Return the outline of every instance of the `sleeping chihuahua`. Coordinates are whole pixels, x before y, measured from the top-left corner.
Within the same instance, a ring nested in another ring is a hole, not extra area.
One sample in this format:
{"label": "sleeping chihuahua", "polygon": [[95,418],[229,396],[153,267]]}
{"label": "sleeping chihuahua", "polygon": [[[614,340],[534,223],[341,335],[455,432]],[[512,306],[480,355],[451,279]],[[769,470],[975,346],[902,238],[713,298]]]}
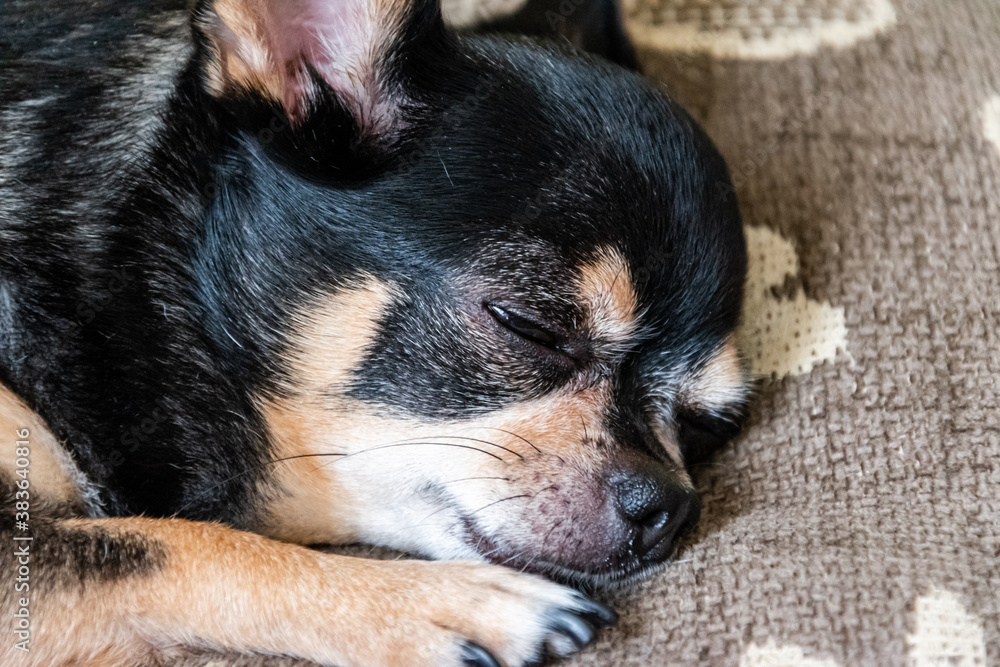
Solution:
{"label": "sleeping chihuahua", "polygon": [[[585,647],[615,613],[574,590],[630,583],[658,569],[699,516],[699,502],[686,469],[736,433],[747,389],[734,337],[747,260],[740,222],[721,155],[686,113],[634,71],[575,49],[568,39],[545,42],[453,32],[444,26],[437,0],[203,0],[189,11],[183,2],[9,0],[0,18],[0,466],[5,564],[0,575],[4,615],[15,622],[0,651],[2,665],[136,665],[176,646],[227,652],[285,655],[340,666],[518,666]],[[604,22],[573,34],[599,35],[598,50],[625,65],[634,64],[611,2],[572,0],[575,19]],[[299,545],[354,543],[384,545],[440,561],[379,561],[326,554]],[[521,18],[546,14],[531,2]]]}

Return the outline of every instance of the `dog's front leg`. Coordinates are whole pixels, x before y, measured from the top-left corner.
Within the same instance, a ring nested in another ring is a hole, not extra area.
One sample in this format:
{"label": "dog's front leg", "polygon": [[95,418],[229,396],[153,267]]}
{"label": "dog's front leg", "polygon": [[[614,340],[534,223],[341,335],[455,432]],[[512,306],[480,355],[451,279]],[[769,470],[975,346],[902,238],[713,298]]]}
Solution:
{"label": "dog's front leg", "polygon": [[[0,651],[0,665],[130,665],[162,649],[184,646],[231,652],[283,654],[341,667],[489,665],[519,665],[537,658],[547,647],[563,653],[587,644],[593,636],[592,626],[612,622],[613,613],[561,586],[494,566],[457,562],[377,561],[329,555],[218,525],[170,519],[125,518],[34,520],[28,565],[30,590],[15,592],[18,567],[3,566],[0,580],[5,617],[29,597],[30,641],[25,652],[7,637]],[[3,542],[12,545],[9,531]]]}

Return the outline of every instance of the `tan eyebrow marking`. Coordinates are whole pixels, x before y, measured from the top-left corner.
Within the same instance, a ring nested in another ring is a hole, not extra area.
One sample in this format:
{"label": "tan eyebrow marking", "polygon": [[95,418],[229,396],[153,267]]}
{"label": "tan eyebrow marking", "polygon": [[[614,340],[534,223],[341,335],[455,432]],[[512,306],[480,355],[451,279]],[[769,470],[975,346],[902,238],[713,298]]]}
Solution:
{"label": "tan eyebrow marking", "polygon": [[579,268],[578,295],[587,315],[587,326],[598,336],[616,342],[625,342],[635,330],[638,318],[638,298],[633,285],[632,276],[625,259],[617,249],[606,247],[600,249],[592,260]]}
{"label": "tan eyebrow marking", "polygon": [[682,397],[687,406],[709,410],[722,409],[745,400],[748,393],[747,379],[743,369],[742,358],[734,339],[730,337],[719,349],[712,358],[691,376],[685,383]]}

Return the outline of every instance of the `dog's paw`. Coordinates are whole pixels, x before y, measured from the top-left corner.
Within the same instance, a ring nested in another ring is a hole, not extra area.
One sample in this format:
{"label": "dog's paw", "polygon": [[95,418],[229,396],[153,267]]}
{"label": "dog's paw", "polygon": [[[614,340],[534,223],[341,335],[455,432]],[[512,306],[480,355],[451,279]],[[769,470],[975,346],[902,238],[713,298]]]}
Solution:
{"label": "dog's paw", "polygon": [[378,625],[385,631],[377,646],[385,650],[375,657],[377,664],[446,667],[519,667],[537,662],[548,656],[566,656],[584,648],[595,639],[598,629],[616,624],[618,616],[613,610],[592,601],[572,589],[555,584],[536,576],[521,574],[496,566],[459,562],[397,562]]}

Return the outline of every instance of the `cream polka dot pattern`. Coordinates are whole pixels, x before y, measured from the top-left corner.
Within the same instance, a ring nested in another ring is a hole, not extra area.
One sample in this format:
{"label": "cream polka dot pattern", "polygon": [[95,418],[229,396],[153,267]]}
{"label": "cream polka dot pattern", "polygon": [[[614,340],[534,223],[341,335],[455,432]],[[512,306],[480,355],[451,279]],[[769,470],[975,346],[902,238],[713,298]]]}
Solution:
{"label": "cream polka dot pattern", "polygon": [[870,37],[896,23],[896,12],[889,0],[734,0],[625,0],[627,24],[631,35],[638,45],[652,49],[707,54],[718,58],[741,59],[776,59],[817,52],[821,47],[845,48]]}
{"label": "cream polka dot pattern", "polygon": [[770,638],[763,647],[753,643],[748,646],[739,663],[739,667],[838,667],[837,663],[831,660],[810,658],[805,657],[802,648],[798,646],[779,646]]}
{"label": "cream polka dot pattern", "polygon": [[807,374],[815,365],[835,358],[839,350],[847,350],[847,334],[844,309],[809,299],[800,289],[792,297],[776,296],[773,289],[783,284],[788,276],[797,276],[799,269],[797,255],[791,243],[775,232],[763,227],[747,226],[746,231],[749,260],[749,266],[744,305],[744,321],[739,334],[740,343],[755,375],[781,377]]}
{"label": "cream polka dot pattern", "polygon": [[983,110],[983,133],[986,138],[997,150],[1000,156],[1000,95],[996,95],[987,100]]}
{"label": "cream polka dot pattern", "polygon": [[984,628],[981,620],[967,612],[958,597],[951,592],[935,589],[917,599],[915,606],[915,632],[907,637],[909,648],[909,667],[986,667],[986,657]]}
{"label": "cream polka dot pattern", "polygon": [[506,16],[519,10],[526,4],[527,0],[442,0],[442,11],[447,23],[455,27],[468,27],[484,21],[488,21]]}

